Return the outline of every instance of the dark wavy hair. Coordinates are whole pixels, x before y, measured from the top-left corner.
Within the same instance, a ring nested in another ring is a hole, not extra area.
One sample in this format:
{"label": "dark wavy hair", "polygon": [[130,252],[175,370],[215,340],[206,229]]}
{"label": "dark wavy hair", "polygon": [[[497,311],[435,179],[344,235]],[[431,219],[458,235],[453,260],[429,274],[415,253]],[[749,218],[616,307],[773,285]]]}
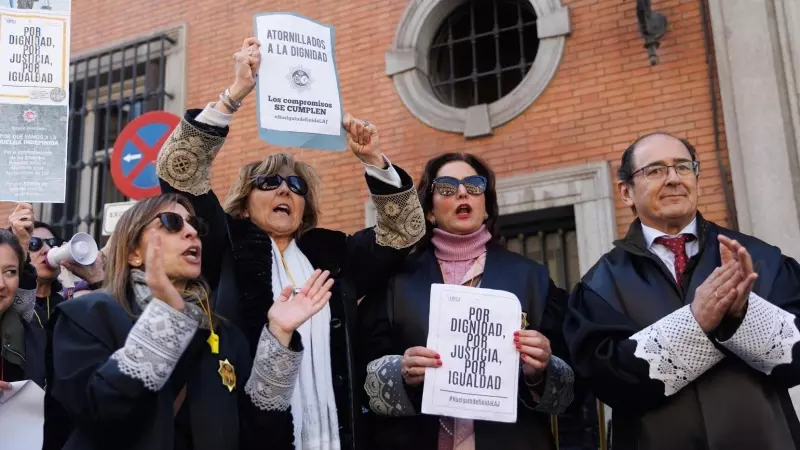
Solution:
{"label": "dark wavy hair", "polygon": [[6,229],[0,229],[0,246],[4,245],[8,245],[16,255],[19,261],[18,268],[21,273],[23,266],[26,262],[25,253],[18,238],[10,231]]}
{"label": "dark wavy hair", "polygon": [[426,220],[426,233],[416,246],[416,250],[423,250],[429,246],[435,226],[427,220],[428,214],[433,210],[433,181],[442,167],[451,162],[461,161],[468,164],[480,175],[484,176],[487,180],[487,187],[484,194],[485,200],[485,207],[489,217],[485,222],[486,226],[492,237],[491,242],[496,243],[500,240],[498,223],[499,215],[499,207],[497,199],[495,174],[483,160],[473,154],[457,152],[459,153],[446,153],[431,159],[426,163],[422,176],[417,187],[418,196],[424,212]]}

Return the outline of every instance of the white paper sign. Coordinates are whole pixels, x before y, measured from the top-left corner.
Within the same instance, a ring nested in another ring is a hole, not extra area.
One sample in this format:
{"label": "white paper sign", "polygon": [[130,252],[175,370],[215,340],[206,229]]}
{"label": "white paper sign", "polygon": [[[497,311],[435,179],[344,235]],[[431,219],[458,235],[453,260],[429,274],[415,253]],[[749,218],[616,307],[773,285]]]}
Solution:
{"label": "white paper sign", "polygon": [[0,448],[4,449],[25,450],[41,450],[43,441],[44,405],[44,391],[31,380],[17,382],[12,382],[12,391],[3,392],[0,396]]}
{"label": "white paper sign", "polygon": [[70,19],[69,14],[41,11],[29,12],[19,9],[0,8],[0,68],[0,103],[14,103],[55,105],[68,105],[69,61],[69,45]]}
{"label": "white paper sign", "polygon": [[333,48],[333,28],[292,13],[267,13],[255,16],[255,31],[260,43],[261,64],[258,74],[257,90],[260,136],[266,141],[276,145],[296,146],[316,148],[344,149],[344,131],[341,124],[342,112],[338,77]]}
{"label": "white paper sign", "polygon": [[423,392],[422,412],[427,414],[501,422],[517,422],[517,401],[520,359],[513,342],[513,333],[521,328],[521,308],[518,298],[513,294],[503,291],[452,285],[433,284],[431,288],[429,328],[427,347],[436,350],[441,357],[442,367],[426,369]]}

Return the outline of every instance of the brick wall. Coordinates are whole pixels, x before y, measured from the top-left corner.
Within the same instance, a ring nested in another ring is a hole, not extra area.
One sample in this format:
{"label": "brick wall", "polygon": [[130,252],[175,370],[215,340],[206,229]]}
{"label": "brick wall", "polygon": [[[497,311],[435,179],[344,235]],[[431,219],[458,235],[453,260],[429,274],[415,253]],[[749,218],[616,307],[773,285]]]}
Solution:
{"label": "brick wall", "polygon": [[[440,132],[423,125],[405,109],[384,71],[384,53],[390,46],[398,21],[409,1],[403,0],[296,1],[284,0],[245,1],[111,0],[73,0],[72,49],[74,55],[146,34],[148,30],[162,29],[184,23],[188,24],[187,106],[200,107],[212,100],[233,80],[231,55],[251,32],[253,14],[268,11],[294,11],[336,26],[336,43],[344,107],[357,117],[368,119],[380,128],[383,152],[417,178],[426,160],[443,151],[469,151],[485,157],[501,177],[609,159],[615,169],[623,149],[640,134],[661,129],[689,139],[697,147],[702,166],[700,208],[707,218],[722,224],[728,223],[720,173],[717,167],[705,51],[698,0],[655,0],[652,7],[668,16],[669,30],[659,49],[660,64],[651,68],[638,29],[633,0],[562,0],[571,10],[573,31],[556,76],[538,100],[524,114],[495,131],[493,136],[467,141],[459,135]],[[318,168],[323,180],[323,226],[352,231],[363,225],[366,190],[359,162],[348,154],[296,149],[295,153]],[[250,97],[233,122],[231,136],[213,167],[213,188],[222,198],[243,162],[259,159],[274,150],[257,138],[254,98]],[[620,234],[626,229],[633,215],[617,200],[616,213]],[[0,224],[4,224],[13,205],[0,204]],[[723,164],[728,165],[723,128],[720,122]]]}

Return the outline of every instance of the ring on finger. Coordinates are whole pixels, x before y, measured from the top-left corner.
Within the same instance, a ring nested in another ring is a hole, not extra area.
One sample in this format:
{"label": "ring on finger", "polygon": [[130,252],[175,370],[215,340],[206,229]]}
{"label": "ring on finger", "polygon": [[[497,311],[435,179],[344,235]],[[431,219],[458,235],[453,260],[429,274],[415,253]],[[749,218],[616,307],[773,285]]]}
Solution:
{"label": "ring on finger", "polygon": [[363,123],[365,127],[369,127],[370,123],[368,120],[364,120]]}
{"label": "ring on finger", "polygon": [[407,367],[403,367],[401,371],[403,376],[404,377],[408,377],[409,373],[409,368]]}

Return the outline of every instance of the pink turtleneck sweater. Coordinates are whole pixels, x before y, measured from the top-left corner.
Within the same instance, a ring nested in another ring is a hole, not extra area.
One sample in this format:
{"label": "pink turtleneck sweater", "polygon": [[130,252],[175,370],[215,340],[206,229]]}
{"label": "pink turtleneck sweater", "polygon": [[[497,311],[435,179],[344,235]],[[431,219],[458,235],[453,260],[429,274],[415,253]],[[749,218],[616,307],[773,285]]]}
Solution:
{"label": "pink turtleneck sweater", "polygon": [[[464,278],[479,258],[486,253],[486,245],[491,238],[490,232],[483,226],[474,233],[463,235],[455,235],[436,228],[432,240],[435,255],[442,270],[444,282],[448,284],[461,284],[467,281],[473,282]],[[473,421],[446,417],[440,417],[440,423],[438,445],[438,450],[475,450],[475,445]],[[478,275],[483,273],[482,266],[472,272]]]}

